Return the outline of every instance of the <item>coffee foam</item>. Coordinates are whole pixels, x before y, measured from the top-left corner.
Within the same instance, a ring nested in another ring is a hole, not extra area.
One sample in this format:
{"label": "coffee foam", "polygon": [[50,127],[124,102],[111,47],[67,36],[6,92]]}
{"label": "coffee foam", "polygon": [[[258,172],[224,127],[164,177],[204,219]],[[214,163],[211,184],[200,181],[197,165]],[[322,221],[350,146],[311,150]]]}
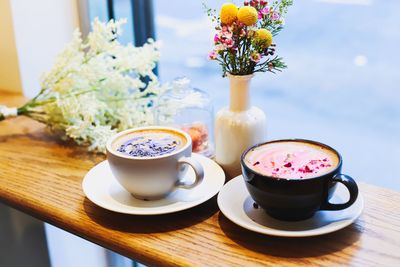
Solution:
{"label": "coffee foam", "polygon": [[335,152],[323,146],[306,142],[294,141],[280,141],[261,145],[249,151],[245,156],[244,161],[249,168],[264,175],[278,178],[295,179],[316,177],[327,173],[336,168],[339,163],[339,158]]}
{"label": "coffee foam", "polygon": [[173,152],[177,151],[184,147],[187,143],[187,140],[185,136],[179,132],[166,129],[145,129],[143,130],[139,130],[130,132],[123,135],[114,140],[111,145],[112,150],[120,154],[126,155],[126,153],[120,152],[118,150],[122,145],[137,137],[142,137],[150,138],[156,141],[161,140],[167,137],[171,137],[172,140],[178,141],[176,149]]}

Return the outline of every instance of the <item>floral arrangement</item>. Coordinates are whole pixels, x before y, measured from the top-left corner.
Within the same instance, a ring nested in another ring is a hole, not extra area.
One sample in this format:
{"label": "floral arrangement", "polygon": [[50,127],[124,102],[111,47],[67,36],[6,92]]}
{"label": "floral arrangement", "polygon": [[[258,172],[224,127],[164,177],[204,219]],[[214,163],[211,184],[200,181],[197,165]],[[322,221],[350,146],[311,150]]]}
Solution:
{"label": "floral arrangement", "polygon": [[216,15],[216,10],[208,8],[206,10],[212,21],[217,23],[215,28],[217,32],[214,37],[214,48],[208,55],[209,60],[217,60],[222,67],[224,77],[228,73],[235,75],[248,75],[257,72],[271,72],[280,71],[287,67],[282,58],[275,55],[276,46],[273,42],[273,36],[277,35],[283,28],[284,22],[284,17],[294,0],[273,0],[269,1],[257,0],[250,1],[244,1],[243,6],[239,7],[232,3],[227,3],[223,4],[220,10],[219,16]]}
{"label": "floral arrangement", "polygon": [[153,71],[160,56],[158,43],[150,40],[142,47],[135,47],[131,44],[123,45],[117,41],[122,32],[121,25],[127,22],[123,20],[102,23],[96,18],[92,24],[92,31],[84,41],[79,30],[75,31],[72,40],[57,58],[55,64],[51,70],[43,75],[41,82],[41,90],[35,97],[19,108],[10,108],[0,105],[0,120],[19,115],[23,115],[46,124],[51,131],[66,139],[72,139],[78,144],[88,146],[89,150],[104,152],[107,139],[117,132],[129,128],[153,123],[153,114],[151,108],[156,97],[164,89],[159,84]]}

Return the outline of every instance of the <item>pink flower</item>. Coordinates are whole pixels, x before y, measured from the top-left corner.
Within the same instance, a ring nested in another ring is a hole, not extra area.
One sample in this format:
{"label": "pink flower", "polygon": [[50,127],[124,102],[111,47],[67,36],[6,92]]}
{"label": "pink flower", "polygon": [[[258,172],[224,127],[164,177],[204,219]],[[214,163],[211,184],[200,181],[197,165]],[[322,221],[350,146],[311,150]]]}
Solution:
{"label": "pink flower", "polygon": [[230,48],[234,46],[234,42],[233,39],[229,38],[230,39],[226,39],[225,38],[224,43],[227,48]]}
{"label": "pink flower", "polygon": [[259,10],[258,14],[258,18],[261,19],[270,12],[269,7],[265,7],[263,8],[260,10]]}
{"label": "pink flower", "polygon": [[214,36],[214,41],[215,43],[217,39],[219,40],[217,42],[223,43],[226,39],[231,39],[233,35],[233,34],[228,27],[224,26],[223,26],[221,30],[221,32],[220,30],[216,36]]}
{"label": "pink flower", "polygon": [[223,26],[220,32],[219,33],[219,38],[223,40],[224,39],[228,39],[232,38],[233,33],[232,32],[229,27]]}
{"label": "pink flower", "polygon": [[274,10],[270,16],[271,21],[275,21],[279,20],[280,16],[281,15],[277,12],[275,11]]}
{"label": "pink flower", "polygon": [[218,34],[215,34],[214,39],[214,43],[216,43],[220,42],[220,39]]}
{"label": "pink flower", "polygon": [[261,59],[261,55],[258,53],[255,52],[251,54],[250,59],[252,61],[256,63],[258,63]]}
{"label": "pink flower", "polygon": [[223,39],[231,39],[233,35],[233,33],[231,32],[224,32],[222,35]]}
{"label": "pink flower", "polygon": [[208,58],[210,60],[215,60],[217,58],[218,54],[217,55],[216,51],[211,51],[210,53],[209,51]]}

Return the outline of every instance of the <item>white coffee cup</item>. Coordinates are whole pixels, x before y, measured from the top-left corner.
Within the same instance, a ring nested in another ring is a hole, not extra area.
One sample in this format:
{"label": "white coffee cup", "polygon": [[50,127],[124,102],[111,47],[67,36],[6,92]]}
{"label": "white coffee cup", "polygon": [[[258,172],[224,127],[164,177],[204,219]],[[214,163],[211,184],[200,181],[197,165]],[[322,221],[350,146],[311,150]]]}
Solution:
{"label": "white coffee cup", "polygon": [[[106,146],[108,163],[114,176],[121,185],[136,198],[147,200],[153,200],[162,198],[179,188],[190,189],[198,185],[203,180],[204,172],[203,168],[200,163],[191,157],[192,151],[192,141],[190,135],[183,131],[175,128],[160,126],[147,126],[126,130],[119,133],[109,139]],[[133,156],[117,151],[117,147],[123,138],[127,139],[131,133],[150,132],[165,132],[182,137],[183,142],[183,146],[170,153],[158,156],[151,157],[147,156],[143,157]],[[195,173],[195,181],[186,181],[185,176],[188,165],[192,167]]]}

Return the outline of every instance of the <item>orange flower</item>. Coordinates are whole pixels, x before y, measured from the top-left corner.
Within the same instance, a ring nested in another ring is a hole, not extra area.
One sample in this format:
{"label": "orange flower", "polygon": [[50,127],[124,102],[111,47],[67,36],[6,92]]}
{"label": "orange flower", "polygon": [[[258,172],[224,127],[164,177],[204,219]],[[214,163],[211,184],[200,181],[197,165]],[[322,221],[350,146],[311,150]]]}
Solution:
{"label": "orange flower", "polygon": [[260,29],[256,31],[255,35],[255,39],[258,44],[264,49],[269,47],[272,43],[273,39],[271,32],[266,29]]}
{"label": "orange flower", "polygon": [[238,9],[237,6],[232,3],[226,3],[222,5],[220,12],[220,18],[222,23],[229,25],[233,23],[237,18]]}
{"label": "orange flower", "polygon": [[257,11],[254,7],[250,6],[244,6],[240,8],[237,14],[237,17],[239,21],[248,26],[254,25],[257,21],[258,19],[258,15]]}

